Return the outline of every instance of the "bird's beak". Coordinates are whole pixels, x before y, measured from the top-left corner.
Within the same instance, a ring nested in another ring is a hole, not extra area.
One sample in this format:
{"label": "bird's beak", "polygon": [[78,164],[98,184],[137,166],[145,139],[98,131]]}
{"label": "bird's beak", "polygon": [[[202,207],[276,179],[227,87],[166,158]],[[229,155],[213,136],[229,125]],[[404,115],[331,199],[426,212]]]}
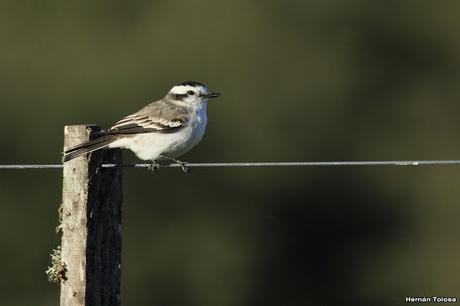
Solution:
{"label": "bird's beak", "polygon": [[215,98],[220,96],[221,95],[220,93],[212,92],[208,92],[203,95],[206,98]]}

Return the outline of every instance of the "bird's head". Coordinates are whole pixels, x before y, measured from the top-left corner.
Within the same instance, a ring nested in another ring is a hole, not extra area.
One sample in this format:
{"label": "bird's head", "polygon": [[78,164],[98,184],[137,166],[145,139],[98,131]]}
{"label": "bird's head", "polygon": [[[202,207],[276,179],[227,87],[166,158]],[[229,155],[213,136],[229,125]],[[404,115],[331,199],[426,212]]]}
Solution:
{"label": "bird's head", "polygon": [[206,85],[195,81],[187,81],[178,84],[171,88],[167,95],[169,99],[186,103],[195,104],[200,104],[206,101],[211,98],[215,98],[220,96],[220,94],[209,90]]}

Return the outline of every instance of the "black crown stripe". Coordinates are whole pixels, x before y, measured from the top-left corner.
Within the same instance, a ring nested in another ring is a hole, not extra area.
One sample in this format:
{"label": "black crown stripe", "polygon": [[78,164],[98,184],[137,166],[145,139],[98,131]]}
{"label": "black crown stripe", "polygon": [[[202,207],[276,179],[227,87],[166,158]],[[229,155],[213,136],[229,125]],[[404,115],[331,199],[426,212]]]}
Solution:
{"label": "black crown stripe", "polygon": [[195,81],[187,81],[183,82],[177,85],[184,86],[190,86],[194,87],[201,86],[205,87],[206,86],[202,83]]}

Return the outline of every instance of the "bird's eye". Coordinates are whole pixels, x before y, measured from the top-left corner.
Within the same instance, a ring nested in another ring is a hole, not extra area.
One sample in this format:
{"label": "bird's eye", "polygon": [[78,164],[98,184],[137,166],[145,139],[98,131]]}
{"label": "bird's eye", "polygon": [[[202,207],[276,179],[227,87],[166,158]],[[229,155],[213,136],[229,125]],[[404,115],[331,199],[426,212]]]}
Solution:
{"label": "bird's eye", "polygon": [[191,91],[191,90],[186,93],[189,95],[194,95],[194,91]]}

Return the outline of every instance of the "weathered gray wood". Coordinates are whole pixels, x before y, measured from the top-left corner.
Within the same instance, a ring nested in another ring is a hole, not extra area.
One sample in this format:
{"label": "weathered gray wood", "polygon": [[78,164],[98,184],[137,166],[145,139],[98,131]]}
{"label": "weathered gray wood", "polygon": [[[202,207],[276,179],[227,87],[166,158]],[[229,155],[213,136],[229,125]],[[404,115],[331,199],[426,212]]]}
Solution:
{"label": "weathered gray wood", "polygon": [[[62,242],[62,261],[66,266],[66,280],[61,283],[60,306],[67,306],[120,305],[121,250],[122,234],[121,230],[122,182],[121,167],[107,168],[100,167],[102,163],[121,163],[121,150],[100,150],[87,155],[79,157],[65,163],[63,169],[63,194],[62,227],[63,231]],[[90,139],[92,134],[100,130],[97,126],[76,125],[64,127],[64,149],[84,142]]]}

